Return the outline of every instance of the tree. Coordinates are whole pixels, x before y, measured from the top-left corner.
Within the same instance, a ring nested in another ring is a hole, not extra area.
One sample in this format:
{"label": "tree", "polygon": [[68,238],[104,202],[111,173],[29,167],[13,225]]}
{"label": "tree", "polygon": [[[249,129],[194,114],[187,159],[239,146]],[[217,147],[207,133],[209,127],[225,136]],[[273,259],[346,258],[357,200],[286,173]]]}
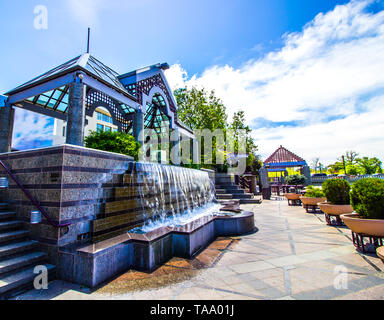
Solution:
{"label": "tree", "polygon": [[[218,129],[222,129],[225,135],[228,129],[234,130],[234,136],[230,139],[234,138],[234,150],[237,154],[239,150],[238,145],[238,140],[241,130],[244,130],[246,143],[247,163],[247,167],[255,167],[259,166],[259,160],[256,155],[257,147],[251,135],[252,129],[246,125],[245,112],[241,111],[234,113],[231,123],[227,122],[226,108],[221,100],[215,96],[214,90],[209,93],[204,89],[198,89],[193,87],[191,90],[185,88],[176,90],[174,93],[178,106],[178,118],[193,130],[200,129],[208,129],[212,131]],[[223,152],[226,160],[226,155],[225,146],[218,145],[215,136],[212,145],[212,156],[213,164],[216,165],[216,152]],[[204,153],[202,149],[201,156],[201,163],[204,163]],[[225,169],[227,162],[225,159],[225,166],[221,169]],[[203,166],[206,167],[205,163]]]}
{"label": "tree", "polygon": [[289,185],[301,185],[306,183],[306,177],[303,175],[296,174],[294,175],[288,176],[285,178],[285,182]]}
{"label": "tree", "polygon": [[345,154],[345,160],[347,163],[348,164],[355,164],[356,162],[356,160],[359,154],[357,152],[350,150],[352,151],[347,151]]}
{"label": "tree", "polygon": [[135,138],[128,134],[120,132],[107,132],[102,131],[98,132],[91,132],[85,139],[85,145],[86,147],[100,150],[118,153],[134,157],[135,160],[138,160],[138,153],[140,148],[140,144],[136,142]]}
{"label": "tree", "polygon": [[193,88],[190,90],[183,88],[184,89],[179,89],[174,92],[178,106],[178,115],[179,119],[193,130],[198,129],[208,129],[212,130],[219,129],[225,129],[227,121],[226,108],[220,99],[216,97],[214,91],[212,91],[208,94],[204,89],[199,89]]}
{"label": "tree", "polygon": [[372,158],[364,157],[362,158],[356,158],[356,161],[357,165],[360,169],[363,174],[368,174],[368,175],[382,172],[382,163],[378,158],[374,157]]}
{"label": "tree", "polygon": [[333,174],[335,174],[339,173],[339,172],[344,170],[344,167],[342,162],[338,161],[336,162],[335,163],[328,166],[328,171]]}
{"label": "tree", "polygon": [[311,162],[312,169],[316,171],[315,172],[316,174],[317,170],[319,162],[320,159],[317,157],[315,158],[313,158]]}
{"label": "tree", "polygon": [[[242,130],[245,134],[246,150],[247,155],[248,153],[247,160],[247,167],[250,167],[255,159],[258,148],[254,141],[254,140],[251,136],[252,129],[247,125],[245,123],[245,115],[244,111],[239,111],[234,113],[233,119],[229,127],[229,128],[235,132],[235,139],[239,139],[240,130]],[[237,140],[235,140],[235,152],[238,152]]]}
{"label": "tree", "polygon": [[[204,89],[198,89],[193,87],[193,88],[189,90],[185,88],[177,89],[174,93],[178,106],[178,118],[193,130],[202,129],[208,129],[212,131],[219,129],[225,130],[227,126],[227,119],[226,108],[220,99],[216,97],[214,91],[208,92]],[[200,161],[205,168],[212,168],[212,165],[216,165],[216,151],[224,153],[224,146],[217,146],[216,139],[214,136],[212,144],[212,154],[204,154],[203,145],[201,151],[201,157]],[[205,158],[207,157],[212,158],[213,163],[205,163]]]}
{"label": "tree", "polygon": [[362,174],[363,172],[359,166],[355,164],[350,163],[346,165],[346,171],[348,175],[355,175]]}

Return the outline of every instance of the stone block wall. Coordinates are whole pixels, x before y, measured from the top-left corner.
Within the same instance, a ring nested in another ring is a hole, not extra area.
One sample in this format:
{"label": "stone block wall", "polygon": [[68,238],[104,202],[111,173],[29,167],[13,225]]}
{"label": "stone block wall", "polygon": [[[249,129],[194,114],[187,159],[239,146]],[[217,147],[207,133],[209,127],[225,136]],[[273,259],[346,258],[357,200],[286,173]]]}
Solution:
{"label": "stone block wall", "polygon": [[[91,238],[91,222],[103,214],[105,204],[113,200],[114,189],[122,185],[123,174],[127,171],[133,159],[127,156],[69,145],[41,149],[2,154],[0,158],[45,210],[51,219],[60,224],[71,223],[69,227],[58,229],[50,225],[44,217],[42,223],[35,225],[30,224],[30,212],[36,209],[13,180],[9,178],[9,192],[8,201],[16,212],[18,219],[23,220],[30,233],[32,238],[39,241],[43,249],[48,252],[53,263],[57,261],[57,248],[63,246],[83,241]],[[1,167],[0,176],[6,176],[5,172]]]}
{"label": "stone block wall", "polygon": [[[137,165],[132,158],[127,156],[69,145],[64,145],[40,149],[2,154],[0,158],[43,208],[52,220],[59,224],[71,223],[68,227],[58,229],[51,225],[44,217],[41,223],[34,225],[30,224],[30,214],[32,210],[37,210],[13,180],[9,178],[8,201],[29,230],[32,238],[39,241],[43,249],[49,254],[51,262],[56,264],[58,248],[89,242],[96,242],[116,236],[143,224],[145,220],[158,216],[161,208],[162,212],[184,211],[192,204],[203,204],[206,192],[209,187],[208,173],[189,169],[147,164]],[[6,172],[1,167],[0,176],[6,176]]]}

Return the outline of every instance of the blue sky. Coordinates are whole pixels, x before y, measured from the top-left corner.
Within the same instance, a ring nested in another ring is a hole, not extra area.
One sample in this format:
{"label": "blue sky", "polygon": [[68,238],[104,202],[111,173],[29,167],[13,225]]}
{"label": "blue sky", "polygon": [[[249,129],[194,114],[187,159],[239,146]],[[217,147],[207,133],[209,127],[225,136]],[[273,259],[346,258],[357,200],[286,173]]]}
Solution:
{"label": "blue sky", "polygon": [[[286,32],[300,31],[303,26],[320,12],[330,10],[336,5],[348,1],[324,0],[253,0],[249,1],[205,0],[190,1],[166,0],[159,1],[151,0],[124,0],[102,1],[97,0],[57,1],[1,1],[0,12],[4,12],[0,24],[2,42],[7,44],[7,50],[1,52],[2,69],[8,76],[0,81],[0,90],[6,90],[32,77],[85,51],[87,27],[92,27],[91,51],[94,55],[119,72],[126,72],[142,66],[165,61],[170,64],[179,63],[191,74],[202,73],[208,66],[230,64],[236,67],[252,58],[258,58],[265,53],[281,46],[281,36]],[[33,26],[35,5],[45,5],[48,9],[48,30],[36,30]]]}
{"label": "blue sky", "polygon": [[[1,40],[7,45],[0,52],[0,92],[4,92],[85,51],[87,26],[92,28],[91,53],[106,64],[121,73],[158,62],[168,62],[172,67],[168,74],[172,87],[199,85],[215,90],[224,101],[230,113],[239,109],[245,110],[250,125],[254,125],[254,134],[260,146],[260,153],[266,156],[282,143],[307,159],[323,155],[323,162],[330,162],[343,152],[351,148],[368,155],[377,155],[384,159],[384,153],[377,147],[381,142],[378,133],[382,128],[378,122],[373,128],[375,134],[353,138],[342,131],[355,130],[347,124],[369,122],[373,114],[378,112],[384,80],[376,75],[384,65],[377,62],[381,39],[383,1],[289,0],[257,0],[249,1],[205,0],[191,1],[117,0],[83,0],[43,1],[1,1],[0,6],[2,16],[0,20]],[[15,147],[27,147],[33,140],[48,144],[52,122],[44,118],[18,112],[16,122],[23,127],[23,132],[15,132]],[[35,16],[33,12],[36,5],[45,5],[48,9],[48,30],[36,30],[33,24]],[[317,152],[304,137],[322,141],[323,146],[332,150]],[[352,65],[348,70],[343,61],[345,51]],[[347,88],[339,87],[340,81],[344,81]],[[321,77],[329,77],[331,81],[320,81]],[[313,85],[309,86],[307,79],[313,80]],[[296,137],[302,137],[302,143],[298,143]],[[329,148],[326,141],[334,141]],[[26,127],[30,130],[30,134],[25,134]],[[357,75],[364,78],[352,80]],[[314,130],[323,134],[313,134]]]}

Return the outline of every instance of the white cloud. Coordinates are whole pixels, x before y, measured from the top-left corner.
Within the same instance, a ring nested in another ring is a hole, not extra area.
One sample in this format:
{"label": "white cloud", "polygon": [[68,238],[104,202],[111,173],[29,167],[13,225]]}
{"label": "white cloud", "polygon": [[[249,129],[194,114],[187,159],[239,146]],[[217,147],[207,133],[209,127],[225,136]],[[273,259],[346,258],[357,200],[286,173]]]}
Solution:
{"label": "white cloud", "polygon": [[[15,117],[13,133],[12,146],[17,149],[21,150],[30,149],[51,145],[53,136],[53,119],[39,114],[20,109],[21,108],[15,108]],[[25,130],[27,126],[28,130]]]}
{"label": "white cloud", "polygon": [[[323,163],[333,161],[345,151],[351,149],[384,159],[383,141],[384,73],[384,12],[368,13],[365,7],[374,1],[352,1],[345,5],[336,6],[333,10],[325,14],[321,13],[303,28],[302,32],[284,35],[284,45],[280,50],[268,53],[261,59],[249,61],[239,68],[228,66],[213,66],[205,70],[201,76],[194,76],[186,82],[184,70],[178,64],[167,71],[171,85],[175,87],[184,82],[188,87],[195,86],[215,90],[217,95],[222,98],[230,113],[240,109],[244,109],[250,125],[255,118],[276,122],[299,121],[300,127],[255,128],[254,134],[258,141],[262,155],[266,156],[282,144],[309,160],[318,155]],[[273,141],[272,137],[281,137]]]}

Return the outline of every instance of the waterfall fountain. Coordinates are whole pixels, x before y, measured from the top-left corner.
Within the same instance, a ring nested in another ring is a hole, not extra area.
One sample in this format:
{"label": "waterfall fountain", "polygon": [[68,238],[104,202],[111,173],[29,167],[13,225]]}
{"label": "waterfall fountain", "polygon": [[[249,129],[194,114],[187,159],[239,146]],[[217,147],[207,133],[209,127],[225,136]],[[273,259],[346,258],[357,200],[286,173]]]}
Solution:
{"label": "waterfall fountain", "polygon": [[[97,226],[107,226],[108,230],[115,229],[120,231],[112,237],[108,232],[92,244],[79,249],[80,258],[88,260],[80,263],[93,266],[80,274],[76,281],[91,287],[95,286],[118,273],[131,269],[146,271],[153,271],[174,256],[185,258],[190,258],[196,255],[219,236],[235,236],[251,232],[255,229],[254,214],[250,212],[227,213],[219,210],[223,207],[215,198],[215,190],[207,172],[197,170],[161,164],[132,162],[123,178],[123,186],[115,189],[115,198],[119,205],[112,203],[105,207],[105,215],[112,214],[123,206],[129,206],[134,201],[135,207],[125,214],[114,217],[95,220],[93,225],[96,231],[101,229]],[[111,259],[122,268],[97,270]],[[122,195],[129,196],[122,202],[118,202]]]}
{"label": "waterfall fountain", "polygon": [[52,221],[43,220],[37,224],[30,224],[31,205],[13,180],[9,180],[9,192],[4,195],[8,197],[19,219],[23,221],[34,239],[39,239],[39,247],[48,254],[50,264],[57,266],[57,275],[61,279],[91,287],[95,287],[117,275],[132,269],[152,271],[173,257],[191,258],[205,248],[217,237],[239,235],[252,231],[255,227],[253,213],[243,212],[232,214],[220,213],[221,206],[215,199],[215,191],[209,175],[206,171],[149,163],[138,163],[128,156],[70,145],[64,145],[1,155],[1,159],[15,174],[23,185],[34,183],[34,196],[40,201],[40,205]]}

